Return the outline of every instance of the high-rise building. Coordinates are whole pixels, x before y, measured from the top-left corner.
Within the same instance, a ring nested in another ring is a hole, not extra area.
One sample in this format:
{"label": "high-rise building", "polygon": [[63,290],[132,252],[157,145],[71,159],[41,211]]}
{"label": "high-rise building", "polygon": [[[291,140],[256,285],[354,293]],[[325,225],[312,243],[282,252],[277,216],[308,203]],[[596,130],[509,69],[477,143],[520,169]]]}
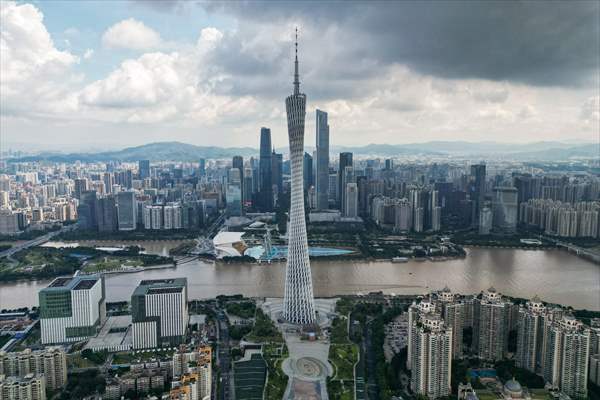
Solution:
{"label": "high-rise building", "polygon": [[471,166],[471,172],[469,178],[469,185],[468,190],[472,204],[472,215],[471,220],[474,227],[476,227],[479,221],[479,215],[485,199],[486,185],[486,164],[476,164]]}
{"label": "high-rise building", "polygon": [[96,206],[96,218],[98,226],[98,230],[101,232],[116,232],[118,225],[118,216],[115,198],[114,196],[108,196],[97,199]]}
{"label": "high-rise building", "polygon": [[344,202],[345,186],[345,181],[346,167],[353,167],[353,154],[350,152],[343,152],[339,155],[338,178],[338,191],[337,189],[338,197],[338,209],[342,210]]}
{"label": "high-rise building", "polygon": [[516,366],[523,368],[535,373],[540,371],[543,347],[544,325],[546,314],[546,308],[537,296],[532,299],[524,306],[520,306],[518,311],[517,338],[517,350],[515,356]]}
{"label": "high-rise building", "polygon": [[242,199],[244,196],[243,191],[244,193],[243,181],[244,183],[244,161],[242,156],[234,156],[232,160],[232,168],[234,168],[238,169],[239,173],[240,189],[241,189],[242,197],[241,195]]}
{"label": "high-rise building", "polygon": [[86,339],[95,335],[106,317],[104,280],[102,276],[89,275],[85,276],[77,275],[72,277],[63,277],[54,279],[50,285],[39,292],[39,307],[41,331],[41,342],[45,344],[75,342]]}
{"label": "high-rise building", "polygon": [[312,280],[308,250],[305,215],[303,181],[304,128],[306,104],[306,95],[300,92],[297,50],[297,40],[296,49],[294,84],[294,93],[286,98],[286,106],[291,165],[291,192],[290,223],[288,229],[288,253],[286,269],[284,297],[283,318],[291,324],[310,325],[315,323],[316,316],[314,304]]}
{"label": "high-rise building", "polygon": [[313,185],[313,158],[310,154],[305,152],[304,155],[303,169],[304,189],[307,190]]}
{"label": "high-rise building", "polygon": [[96,212],[97,195],[95,191],[85,191],[81,193],[80,198],[79,204],[77,208],[78,221],[78,225],[83,229],[90,230],[95,230],[98,226]]}
{"label": "high-rise building", "polygon": [[474,347],[480,359],[495,361],[502,360],[507,350],[508,336],[510,328],[509,323],[509,315],[512,304],[506,300],[492,287],[486,291],[476,303],[474,319]]}
{"label": "high-rise building", "polygon": [[269,128],[261,127],[260,146],[259,171],[259,187],[258,198],[259,196],[258,208],[262,211],[271,211],[273,207],[272,176],[271,132]]}
{"label": "high-rise building", "polygon": [[188,321],[187,290],[187,278],[176,278],[174,279],[142,280],[131,297],[132,317],[132,328],[133,348],[137,349],[167,346],[172,346],[184,343]]}
{"label": "high-rise building", "polygon": [[453,332],[450,327],[446,327],[444,322],[438,314],[422,314],[409,328],[412,332],[412,340],[409,344],[411,348],[411,378],[410,382],[411,390],[417,394],[425,396],[430,399],[434,399],[449,396],[451,392],[452,343],[452,336]]}
{"label": "high-rise building", "polygon": [[273,148],[272,157],[271,155],[272,165],[271,169],[272,173],[272,179],[273,193],[278,196],[282,193],[283,189],[283,155],[279,153],[276,153]]}
{"label": "high-rise building", "polygon": [[554,387],[574,399],[587,399],[587,385],[589,369],[590,343],[591,331],[571,315],[565,315],[562,319],[551,322],[547,333],[545,353],[546,359],[544,363],[545,367],[543,373],[544,379]]}
{"label": "high-rise building", "polygon": [[24,377],[30,374],[40,375],[44,375],[47,388],[54,390],[59,389],[65,386],[67,382],[67,361],[65,351],[59,347],[48,347],[43,350],[35,350],[27,349],[21,352],[15,352],[9,353],[0,351],[0,375],[19,377]]}
{"label": "high-rise building", "polygon": [[479,216],[479,226],[478,231],[479,235],[489,235],[491,231],[493,224],[493,213],[491,208],[486,204],[481,208]]}
{"label": "high-rise building", "polygon": [[114,184],[114,177],[113,173],[107,172],[106,171],[103,175],[103,181],[105,189],[107,193],[112,193],[112,188]]}
{"label": "high-rise building", "polygon": [[329,134],[328,115],[326,112],[316,109],[316,180],[315,184],[316,192],[316,208],[319,209],[324,210],[329,208]]}
{"label": "high-rise building", "polygon": [[495,187],[493,192],[494,194],[492,202],[493,226],[495,229],[507,232],[516,232],[518,214],[518,202],[517,204],[518,193],[517,189],[513,187]]}
{"label": "high-rise building", "polygon": [[340,210],[344,215],[346,212],[345,208],[346,204],[346,191],[348,184],[355,182],[354,175],[354,168],[351,166],[346,166],[341,176],[341,180],[342,184],[341,187],[342,191],[341,196],[341,206]]}
{"label": "high-rise building", "polygon": [[226,200],[227,214],[230,216],[242,216],[242,195],[240,174],[238,168],[233,168],[229,170],[229,174],[228,181],[226,189]]}
{"label": "high-rise building", "polygon": [[131,230],[135,230],[137,225],[137,205],[135,197],[135,193],[131,191],[122,191],[117,194],[118,218],[118,229],[121,231]]}
{"label": "high-rise building", "polygon": [[245,204],[252,202],[254,191],[254,176],[252,168],[245,168],[243,183],[242,198]]}
{"label": "high-rise building", "polygon": [[13,400],[46,400],[46,386],[44,376],[40,375],[29,374],[24,377],[5,377],[0,374],[0,399]]}
{"label": "high-rise building", "polygon": [[463,345],[463,331],[467,326],[466,320],[468,312],[469,304],[463,300],[454,295],[448,287],[446,287],[438,293],[438,297],[441,303],[442,308],[441,312],[446,326],[452,329],[453,334],[452,347],[452,355],[454,359],[459,359],[463,357]]}
{"label": "high-rise building", "polygon": [[358,215],[358,188],[356,183],[347,183],[345,190],[346,190],[345,195],[344,216],[349,217],[356,218]]}
{"label": "high-rise building", "polygon": [[138,161],[138,168],[139,178],[143,180],[150,177],[150,161],[148,160],[142,160]]}
{"label": "high-rise building", "polygon": [[74,180],[74,186],[75,196],[77,199],[81,199],[81,197],[82,193],[89,190],[88,180],[85,178],[78,178]]}
{"label": "high-rise building", "polygon": [[198,394],[198,400],[209,399],[211,395],[212,383],[212,370],[211,366],[212,358],[211,346],[202,346],[196,349],[187,349],[184,345],[177,352],[173,354],[173,375],[174,379],[172,387],[182,389],[186,387],[185,382],[189,382],[191,374],[196,374],[196,378],[195,383],[197,383],[195,390]]}
{"label": "high-rise building", "polygon": [[202,157],[199,161],[199,168],[198,173],[199,171],[199,176],[201,177],[205,176],[206,172],[206,160],[203,158]]}

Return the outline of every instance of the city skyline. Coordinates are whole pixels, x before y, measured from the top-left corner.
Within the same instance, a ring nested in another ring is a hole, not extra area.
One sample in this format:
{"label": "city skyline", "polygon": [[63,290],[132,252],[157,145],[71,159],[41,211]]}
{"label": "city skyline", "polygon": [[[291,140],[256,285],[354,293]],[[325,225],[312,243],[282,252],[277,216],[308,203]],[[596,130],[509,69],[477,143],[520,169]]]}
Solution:
{"label": "city skyline", "polygon": [[[331,131],[340,146],[363,144],[365,132],[372,143],[407,143],[431,140],[530,142],[542,140],[597,141],[599,114],[597,47],[588,41],[598,38],[598,3],[580,2],[568,7],[558,2],[544,8],[534,3],[519,3],[506,8],[497,3],[469,8],[460,2],[431,14],[428,3],[351,4],[345,12],[335,13],[331,2],[318,6],[319,21],[311,21],[312,7],[294,10],[285,2],[268,9],[258,1],[250,8],[242,4],[131,1],[116,2],[111,14],[101,10],[101,3],[87,2],[76,5],[58,2],[28,3],[2,2],[3,45],[9,55],[2,64],[2,146],[40,144],[41,132],[53,134],[53,142],[44,143],[48,149],[82,149],[105,148],[104,139],[126,146],[157,141],[176,140],[198,144],[255,146],[249,134],[262,125],[272,128],[274,144],[285,144],[284,110],[276,100],[284,94],[285,59],[289,58],[290,27],[301,26],[309,65],[307,89],[314,94],[309,116],[318,108],[328,112]],[[413,19],[418,23],[394,24],[394,37],[379,33],[372,22],[383,16]],[[307,143],[314,143],[314,118],[307,119]],[[354,22],[351,11],[362,11],[363,19]],[[445,52],[433,51],[439,39],[444,44]],[[481,40],[481,44],[469,42],[469,31]],[[40,78],[45,82],[43,94],[35,86]],[[98,21],[83,28],[92,13]],[[539,24],[526,24],[527,18],[538,18]],[[39,69],[23,67],[33,62],[41,65]],[[340,41],[351,42],[352,46],[336,46]],[[419,49],[412,42],[421,37]]]}

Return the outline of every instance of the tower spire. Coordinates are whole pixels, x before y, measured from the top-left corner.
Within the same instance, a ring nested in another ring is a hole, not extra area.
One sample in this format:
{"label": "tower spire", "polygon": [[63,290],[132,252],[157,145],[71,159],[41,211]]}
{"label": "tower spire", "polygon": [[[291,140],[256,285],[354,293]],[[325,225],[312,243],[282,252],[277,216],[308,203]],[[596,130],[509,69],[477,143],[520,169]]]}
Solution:
{"label": "tower spire", "polygon": [[299,84],[300,86],[299,77],[299,73],[298,52],[298,30],[296,26],[295,33],[295,63],[294,84],[294,94],[299,94]]}

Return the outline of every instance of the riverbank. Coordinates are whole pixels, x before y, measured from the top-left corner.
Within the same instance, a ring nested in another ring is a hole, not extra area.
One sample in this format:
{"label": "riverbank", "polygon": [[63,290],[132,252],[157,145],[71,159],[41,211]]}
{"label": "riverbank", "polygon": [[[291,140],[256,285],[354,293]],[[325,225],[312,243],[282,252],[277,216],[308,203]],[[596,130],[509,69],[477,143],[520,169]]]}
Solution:
{"label": "riverbank", "polygon": [[[556,249],[540,251],[486,248],[467,248],[467,257],[442,262],[409,260],[405,263],[394,263],[390,261],[358,260],[310,260],[315,297],[363,294],[378,291],[389,294],[404,295],[422,294],[448,286],[461,293],[476,293],[493,286],[508,297],[529,298],[536,294],[549,302],[568,305],[578,309],[600,311],[600,293],[597,286],[600,281],[600,267],[571,253]],[[285,278],[285,263],[257,264],[238,263],[223,264],[197,259],[170,268],[147,270],[128,275],[125,280],[122,275],[106,275],[106,301],[127,301],[141,280],[187,277],[189,299],[202,299],[225,295],[243,294],[248,297],[282,297]],[[47,286],[51,279],[0,283],[0,308],[14,308],[37,305],[38,291]]]}

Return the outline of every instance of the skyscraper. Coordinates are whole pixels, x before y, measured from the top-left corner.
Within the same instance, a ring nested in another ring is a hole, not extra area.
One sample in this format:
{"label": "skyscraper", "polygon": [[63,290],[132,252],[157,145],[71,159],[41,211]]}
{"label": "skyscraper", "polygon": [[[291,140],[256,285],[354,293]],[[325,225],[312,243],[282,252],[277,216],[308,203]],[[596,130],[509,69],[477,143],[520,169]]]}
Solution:
{"label": "skyscraper", "polygon": [[328,113],[317,109],[316,112],[316,180],[315,184],[317,200],[317,209],[327,209],[329,205],[329,136]]}
{"label": "skyscraper", "polygon": [[571,315],[566,315],[559,321],[551,322],[547,333],[545,355],[544,379],[553,386],[559,388],[561,392],[568,395],[574,399],[587,399],[587,384],[589,369],[590,343],[591,331]]}
{"label": "skyscraper", "polygon": [[307,325],[315,323],[316,317],[314,303],[312,281],[308,251],[305,216],[303,185],[303,155],[305,111],[306,105],[306,95],[300,93],[297,48],[297,31],[296,34],[296,49],[294,83],[294,93],[286,98],[286,105],[291,164],[291,191],[290,224],[288,230],[288,255],[286,268],[283,318],[291,324]]}
{"label": "skyscraper", "polygon": [[545,315],[546,317],[546,308],[538,297],[536,296],[524,306],[520,306],[518,313],[517,336],[517,350],[515,355],[516,365],[521,368],[525,368],[534,373],[539,371],[539,365],[541,365],[542,349]]}
{"label": "skyscraper", "polygon": [[479,222],[479,215],[485,198],[486,184],[486,164],[476,164],[471,166],[471,172],[469,178],[469,188],[470,199],[472,202],[472,214],[471,219],[473,227],[476,227]]}
{"label": "skyscraper", "polygon": [[206,160],[203,158],[202,157],[199,161],[199,176],[205,176],[205,172]]}
{"label": "skyscraper", "polygon": [[452,339],[452,328],[446,327],[444,322],[438,314],[431,313],[423,315],[409,327],[412,333],[413,340],[408,344],[411,348],[411,390],[418,394],[424,395],[431,399],[448,396],[451,391]]}
{"label": "skyscraper", "polygon": [[349,217],[356,218],[358,215],[358,188],[356,183],[348,183],[346,186],[345,197],[344,212],[344,216]]}
{"label": "skyscraper", "polygon": [[131,230],[135,230],[137,225],[137,206],[135,197],[135,193],[131,191],[124,191],[117,194],[118,216],[118,228],[120,231]]}
{"label": "skyscraper", "polygon": [[150,164],[149,160],[140,160],[138,163],[138,168],[139,178],[142,180],[150,177]]}
{"label": "skyscraper", "polygon": [[511,304],[503,299],[501,295],[493,288],[489,288],[477,302],[477,314],[474,318],[474,347],[477,352],[479,358],[486,360],[502,360],[507,350],[509,327],[509,315]]}
{"label": "skyscraper", "polygon": [[239,174],[241,186],[242,199],[244,197],[244,193],[243,195],[244,190],[243,186],[244,178],[244,164],[243,157],[241,156],[234,156],[232,160],[232,168],[235,168],[239,170]]}
{"label": "skyscraper", "polygon": [[338,209],[342,210],[344,204],[345,184],[344,179],[346,172],[346,167],[352,167],[353,163],[352,158],[352,153],[348,152],[342,152],[339,156],[338,179],[337,201],[338,205]]}
{"label": "skyscraper", "polygon": [[269,128],[261,127],[260,146],[259,171],[259,203],[258,205],[261,211],[271,211],[273,204],[272,181],[271,138],[271,133]]}
{"label": "skyscraper", "polygon": [[304,171],[303,175],[304,179],[304,187],[307,191],[313,184],[313,158],[309,153],[305,153],[304,156]]}
{"label": "skyscraper", "polygon": [[271,168],[273,193],[278,195],[282,192],[283,188],[283,155],[280,153],[276,153],[274,148],[271,156],[272,164]]}

